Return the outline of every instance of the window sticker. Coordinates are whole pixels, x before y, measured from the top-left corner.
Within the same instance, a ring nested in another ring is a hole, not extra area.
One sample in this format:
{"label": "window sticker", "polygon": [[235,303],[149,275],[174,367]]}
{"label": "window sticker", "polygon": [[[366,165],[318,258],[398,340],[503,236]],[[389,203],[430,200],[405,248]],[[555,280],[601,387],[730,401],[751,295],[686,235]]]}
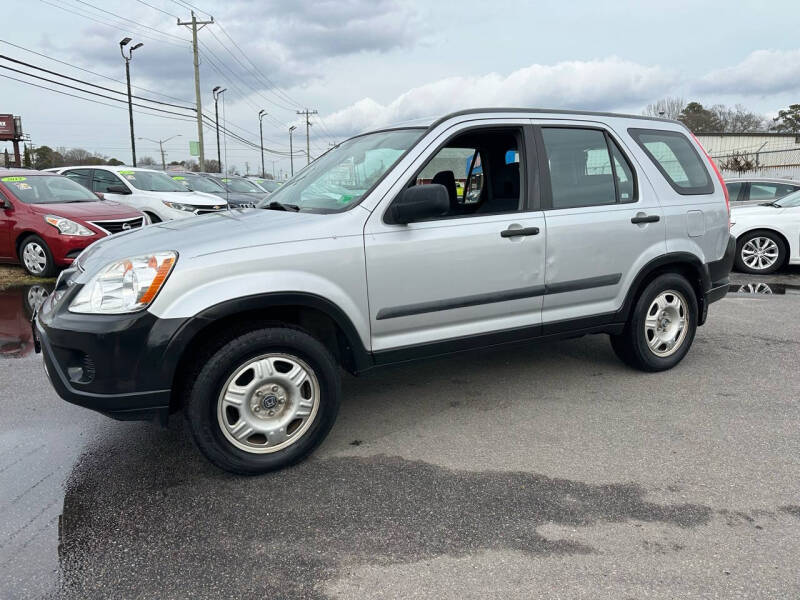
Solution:
{"label": "window sticker", "polygon": [[30,185],[27,183],[21,182],[17,182],[13,184],[20,190],[27,190],[32,189]]}
{"label": "window sticker", "polygon": [[182,181],[186,179],[184,176],[173,176],[172,179],[178,181]]}
{"label": "window sticker", "polygon": [[119,171],[119,174],[126,175],[132,175],[136,172],[128,170],[123,170],[125,171]]}
{"label": "window sticker", "polygon": [[13,176],[9,176],[5,177],[1,177],[0,181],[5,182],[22,182],[26,181],[27,177]]}

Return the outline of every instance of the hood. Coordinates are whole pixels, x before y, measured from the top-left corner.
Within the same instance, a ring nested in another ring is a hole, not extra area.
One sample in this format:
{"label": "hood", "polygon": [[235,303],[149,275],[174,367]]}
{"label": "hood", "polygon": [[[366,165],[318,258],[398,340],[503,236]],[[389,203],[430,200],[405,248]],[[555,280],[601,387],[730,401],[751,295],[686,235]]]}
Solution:
{"label": "hood", "polygon": [[[332,237],[334,231],[349,230],[359,234],[363,229],[363,220],[358,220],[361,215],[351,211],[335,214],[321,214],[254,209],[233,209],[215,213],[165,222],[101,239],[81,254],[79,263],[88,277],[112,261],[159,251],[173,250],[179,253],[178,269],[182,262],[198,256],[220,253],[241,248],[265,246],[287,242],[295,242]],[[345,223],[355,220],[353,226]]]}
{"label": "hood", "polygon": [[173,192],[138,191],[137,194],[162,200],[200,206],[215,206],[220,204],[220,200],[215,195],[199,192],[189,191]]}
{"label": "hood", "polygon": [[70,219],[86,220],[135,218],[143,215],[138,210],[111,200],[101,201],[61,203],[33,204],[25,205],[33,212],[44,215],[51,214]]}

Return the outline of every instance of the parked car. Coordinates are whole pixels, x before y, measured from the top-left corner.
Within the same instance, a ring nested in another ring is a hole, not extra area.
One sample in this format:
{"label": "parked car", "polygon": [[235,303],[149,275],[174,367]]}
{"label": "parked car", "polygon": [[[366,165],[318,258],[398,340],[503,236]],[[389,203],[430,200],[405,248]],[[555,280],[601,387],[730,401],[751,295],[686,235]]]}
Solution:
{"label": "parked car", "polygon": [[161,171],[123,166],[93,166],[91,167],[70,167],[58,169],[62,174],[89,189],[104,196],[130,206],[145,213],[153,223],[225,210],[227,204],[213,195],[191,191]]}
{"label": "parked car", "polygon": [[222,183],[227,191],[231,193],[242,194],[247,194],[252,200],[258,202],[270,195],[248,178],[237,176],[228,176],[216,173],[208,174]]}
{"label": "parked car", "polygon": [[258,185],[262,189],[267,193],[271,193],[275,192],[279,188],[281,184],[275,180],[262,178],[258,177],[250,177],[249,179]]}
{"label": "parked car", "polygon": [[734,207],[731,214],[731,232],[736,238],[736,253],[735,266],[738,271],[756,274],[770,274],[787,264],[800,264],[800,191],[796,191],[773,202],[757,206]]}
{"label": "parked car", "polygon": [[4,206],[0,210],[0,262],[19,262],[31,276],[52,277],[58,268],[70,265],[80,252],[94,242],[111,234],[141,227],[148,222],[143,213],[125,205],[112,201],[102,201],[94,194],[66,177],[57,174],[30,170],[0,170],[0,202]]}
{"label": "parked car", "polygon": [[726,183],[732,207],[772,202],[800,189],[800,182],[788,179],[770,178],[728,178]]}
{"label": "parked car", "polygon": [[184,185],[190,190],[214,195],[226,201],[230,208],[254,208],[258,201],[250,194],[245,194],[228,191],[221,181],[217,178],[207,174],[181,171],[182,172],[168,172],[172,179]]}
{"label": "parked car", "polygon": [[34,312],[49,294],[51,286],[47,284],[35,284],[26,286],[16,286],[5,289],[0,294],[0,358],[20,358],[30,354],[34,351],[33,334],[30,321]]}
{"label": "parked car", "polygon": [[[340,402],[340,367],[354,374],[383,365],[505,343],[609,333],[612,348],[625,363],[644,371],[664,371],[683,360],[712,303],[726,295],[735,245],[730,233],[726,187],[713,163],[682,123],[642,117],[568,111],[485,109],[453,113],[427,126],[389,129],[352,137],[316,160],[254,210],[209,216],[199,221],[149,227],[139,234],[100,242],[81,255],[78,268],[64,273],[56,290],[38,312],[35,325],[52,385],[65,400],[123,419],[161,417],[182,407],[199,448],[217,466],[236,473],[259,474],[297,462],[310,454],[332,428]],[[465,163],[471,157],[463,196],[456,194],[454,171],[439,166]],[[126,297],[116,294],[128,268],[137,274]]]}

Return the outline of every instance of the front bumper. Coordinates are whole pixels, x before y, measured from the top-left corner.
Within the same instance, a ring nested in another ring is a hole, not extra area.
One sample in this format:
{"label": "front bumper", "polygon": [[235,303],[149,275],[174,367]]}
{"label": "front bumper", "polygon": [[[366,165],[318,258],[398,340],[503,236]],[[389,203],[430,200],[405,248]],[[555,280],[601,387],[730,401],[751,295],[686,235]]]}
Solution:
{"label": "front bumper", "polygon": [[159,319],[146,311],[122,315],[90,315],[69,313],[67,308],[80,286],[70,289],[62,283],[62,277],[56,290],[45,302],[33,317],[33,329],[37,351],[41,348],[48,377],[59,396],[68,402],[97,411],[119,420],[147,420],[157,418],[165,419],[169,411],[174,364],[165,355],[171,339],[184,322],[180,319]]}

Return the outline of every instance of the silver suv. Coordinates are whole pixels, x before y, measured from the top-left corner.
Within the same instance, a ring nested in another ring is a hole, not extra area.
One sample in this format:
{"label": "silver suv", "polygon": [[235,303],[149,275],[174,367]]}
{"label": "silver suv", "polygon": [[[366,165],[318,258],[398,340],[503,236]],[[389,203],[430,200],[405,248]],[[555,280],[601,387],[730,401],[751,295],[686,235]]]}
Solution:
{"label": "silver suv", "polygon": [[159,224],[99,241],[82,253],[73,268],[63,272],[54,291],[33,319],[51,383],[64,399],[120,419],[165,418],[182,407],[199,448],[215,465],[232,472],[252,475],[283,467],[306,458],[331,429],[340,403],[340,368],[354,374],[383,365],[500,344],[601,333],[609,334],[614,352],[630,366],[645,371],[669,370],[685,357],[711,303],[725,296],[734,252],[725,184],[699,144],[680,123],[641,117],[582,112],[496,109],[455,112],[427,126],[386,129],[353,137],[326,153],[254,208]]}

